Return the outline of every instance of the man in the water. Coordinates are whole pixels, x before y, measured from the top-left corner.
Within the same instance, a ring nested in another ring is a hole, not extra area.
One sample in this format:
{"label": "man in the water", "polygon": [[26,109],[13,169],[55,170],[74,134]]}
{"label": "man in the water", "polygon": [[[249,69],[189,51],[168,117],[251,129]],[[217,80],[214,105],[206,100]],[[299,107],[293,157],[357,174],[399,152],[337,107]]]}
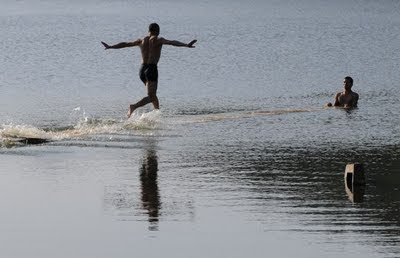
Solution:
{"label": "man in the water", "polygon": [[[359,96],[359,95],[351,90],[351,89],[353,85],[353,80],[350,76],[344,78],[343,86],[344,90],[340,92],[337,93],[335,97],[335,101],[333,106],[338,107],[349,108],[353,108],[357,107]],[[333,105],[329,102],[326,106],[330,107]]]}
{"label": "man in the water", "polygon": [[149,25],[149,34],[142,39],[138,39],[132,42],[123,42],[110,46],[104,42],[100,42],[104,45],[105,49],[117,49],[129,47],[139,46],[141,50],[142,64],[139,74],[140,78],[147,88],[147,96],[135,104],[130,105],[128,115],[128,119],[134,111],[134,110],[147,104],[152,102],[155,109],[159,109],[159,102],[157,96],[158,73],[157,64],[160,58],[162,46],[165,45],[170,45],[178,47],[182,47],[195,48],[194,43],[198,40],[193,40],[188,44],[173,40],[168,40],[159,36],[160,28],[158,24],[154,23]]}

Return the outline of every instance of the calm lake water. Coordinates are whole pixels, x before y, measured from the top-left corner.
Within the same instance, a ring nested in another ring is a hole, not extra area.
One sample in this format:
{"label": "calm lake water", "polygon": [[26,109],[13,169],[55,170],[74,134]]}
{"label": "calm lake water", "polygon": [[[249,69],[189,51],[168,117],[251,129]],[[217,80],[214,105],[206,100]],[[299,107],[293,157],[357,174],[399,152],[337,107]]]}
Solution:
{"label": "calm lake water", "polygon": [[[93,0],[77,1],[1,0],[0,17],[0,94],[0,256],[10,258],[39,257],[321,257],[400,257],[400,103],[399,83],[400,1],[329,1],[316,0],[294,1],[228,0],[208,1],[175,0],[129,1]],[[197,38],[196,49],[165,47],[159,65],[159,94],[161,112],[152,111],[151,104],[138,110],[130,120],[125,119],[128,106],[145,96],[146,91],[138,77],[140,51],[136,48],[105,51],[100,41],[112,44],[136,39],[146,34],[150,22],[160,23],[162,37],[188,42]],[[346,163],[364,163],[366,183],[361,202],[352,202],[345,190],[344,175]],[[348,75],[354,78],[354,90],[360,94],[359,108],[351,111],[323,108],[342,87],[343,78]],[[16,144],[12,137],[42,137],[49,142],[39,145]]]}

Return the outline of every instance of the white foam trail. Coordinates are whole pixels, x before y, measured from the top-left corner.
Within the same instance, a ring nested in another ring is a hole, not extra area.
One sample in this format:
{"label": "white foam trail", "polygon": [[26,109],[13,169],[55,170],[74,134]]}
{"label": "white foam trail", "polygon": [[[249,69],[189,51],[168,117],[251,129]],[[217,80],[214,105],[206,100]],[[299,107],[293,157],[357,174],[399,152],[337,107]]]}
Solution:
{"label": "white foam trail", "polygon": [[203,114],[205,115],[193,115],[181,116],[179,122],[183,124],[186,123],[202,123],[213,122],[232,119],[233,120],[250,118],[256,116],[282,115],[287,114],[293,113],[308,112],[320,110],[320,109],[290,109],[268,110],[257,110],[245,112],[229,113]]}

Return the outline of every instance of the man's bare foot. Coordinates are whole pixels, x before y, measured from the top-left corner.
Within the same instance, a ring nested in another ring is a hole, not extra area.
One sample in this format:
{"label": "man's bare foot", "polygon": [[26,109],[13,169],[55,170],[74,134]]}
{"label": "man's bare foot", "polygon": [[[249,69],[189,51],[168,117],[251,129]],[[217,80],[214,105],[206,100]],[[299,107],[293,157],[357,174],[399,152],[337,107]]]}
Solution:
{"label": "man's bare foot", "polygon": [[128,116],[129,119],[136,108],[135,105],[130,105],[128,113],[127,117]]}

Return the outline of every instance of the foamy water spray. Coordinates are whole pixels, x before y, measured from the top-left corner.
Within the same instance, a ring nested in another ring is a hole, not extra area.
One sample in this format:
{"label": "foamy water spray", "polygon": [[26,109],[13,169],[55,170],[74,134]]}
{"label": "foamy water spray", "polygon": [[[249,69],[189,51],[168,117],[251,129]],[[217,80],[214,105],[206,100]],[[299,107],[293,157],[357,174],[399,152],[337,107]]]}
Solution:
{"label": "foamy water spray", "polygon": [[123,128],[127,130],[153,130],[162,129],[162,114],[160,110],[153,110],[153,111],[141,114],[142,115],[135,114],[133,115],[124,123]]}

